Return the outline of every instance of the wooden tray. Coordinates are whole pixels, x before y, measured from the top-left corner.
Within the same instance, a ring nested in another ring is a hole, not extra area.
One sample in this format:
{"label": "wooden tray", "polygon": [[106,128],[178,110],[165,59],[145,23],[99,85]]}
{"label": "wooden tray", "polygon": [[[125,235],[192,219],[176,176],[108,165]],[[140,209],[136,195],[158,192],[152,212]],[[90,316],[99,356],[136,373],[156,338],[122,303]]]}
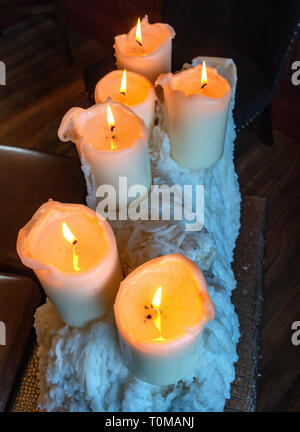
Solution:
{"label": "wooden tray", "polygon": [[[242,204],[241,229],[236,245],[234,265],[233,266],[237,283],[237,289],[233,292],[232,300],[239,318],[241,337],[237,348],[239,359],[235,366],[236,376],[231,388],[231,398],[226,401],[225,411],[231,411],[244,412],[255,411],[256,403],[256,386],[258,370],[260,324],[262,301],[262,289],[264,246],[265,200],[257,197],[244,196]],[[21,376],[17,384],[8,407],[8,411],[16,411],[31,412],[38,411],[37,405],[38,393],[38,368],[37,347],[35,342],[30,348]]]}

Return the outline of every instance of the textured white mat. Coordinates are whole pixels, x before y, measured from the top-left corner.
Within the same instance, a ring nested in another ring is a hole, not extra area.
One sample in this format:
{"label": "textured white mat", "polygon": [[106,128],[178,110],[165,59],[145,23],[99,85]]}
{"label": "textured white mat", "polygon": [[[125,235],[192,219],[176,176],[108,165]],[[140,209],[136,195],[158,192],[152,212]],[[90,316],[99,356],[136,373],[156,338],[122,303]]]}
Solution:
{"label": "textured white mat", "polygon": [[[231,292],[235,287],[235,281],[231,266],[234,246],[239,231],[240,209],[240,194],[233,163],[233,150],[235,133],[232,113],[236,86],[236,68],[231,59],[204,58],[208,65],[217,67],[219,72],[228,80],[232,88],[232,97],[223,158],[210,169],[197,171],[186,170],[178,166],[170,157],[168,137],[164,134],[162,121],[154,129],[150,147],[154,184],[203,184],[205,188],[205,214],[204,229],[199,232],[186,232],[182,224],[172,221],[112,221],[118,243],[123,268],[126,274],[142,263],[152,258],[169,253],[183,253],[197,263],[204,272],[210,295],[216,307],[216,319],[207,325],[198,344],[199,361],[192,377],[170,386],[158,387],[137,380],[125,368],[119,355],[116,333],[112,314],[105,320],[95,323],[84,329],[72,329],[62,323],[50,301],[37,310],[35,324],[38,336],[40,365],[40,393],[39,404],[42,409],[52,411],[223,411],[225,399],[230,397],[230,384],[234,378],[234,363],[237,359],[236,346],[239,337],[238,320],[230,299]],[[92,208],[95,204],[93,182],[83,160],[83,168],[89,187],[87,201]],[[192,64],[202,62],[203,58],[196,58]]]}

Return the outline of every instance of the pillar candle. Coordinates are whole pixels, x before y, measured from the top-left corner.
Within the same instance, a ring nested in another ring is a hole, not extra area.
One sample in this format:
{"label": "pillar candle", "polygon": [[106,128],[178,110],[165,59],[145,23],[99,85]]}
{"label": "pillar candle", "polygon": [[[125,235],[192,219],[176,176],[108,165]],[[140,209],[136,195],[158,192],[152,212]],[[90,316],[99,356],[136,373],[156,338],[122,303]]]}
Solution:
{"label": "pillar candle", "polygon": [[99,103],[86,109],[73,108],[66,113],[61,123],[58,133],[59,138],[63,141],[70,140],[76,144],[80,156],[88,165],[95,182],[96,189],[102,185],[112,185],[116,193],[118,203],[119,201],[119,177],[127,177],[127,190],[134,185],[143,185],[149,191],[151,184],[151,175],[147,134],[145,124],[131,109],[117,102],[110,101],[106,103]]}
{"label": "pillar candle", "polygon": [[74,204],[64,204],[54,201],[48,201],[39,208],[32,218],[19,232],[17,242],[17,251],[22,262],[34,271],[46,293],[53,303],[62,320],[67,324],[77,327],[83,326],[96,319],[102,318],[112,306],[122,277],[122,272],[119,259],[115,237],[111,228],[107,221],[93,211],[82,205]]}
{"label": "pillar candle", "polygon": [[113,100],[129,107],[144,121],[149,133],[152,129],[154,120],[155,100],[156,100],[155,91],[151,82],[143,76],[135,72],[127,71],[124,68],[124,71],[118,70],[114,70],[103,77],[97,84],[95,90],[95,102],[97,103],[106,102],[109,97]]}
{"label": "pillar candle", "polygon": [[197,359],[196,346],[198,339],[205,324],[215,316],[214,306],[209,296],[203,274],[197,265],[182,255],[174,254],[157,258],[149,261],[139,267],[126,277],[121,284],[116,299],[114,307],[115,317],[119,333],[121,352],[125,365],[137,378],[156,385],[167,385],[172,384],[183,378],[191,375]]}
{"label": "pillar candle", "polygon": [[207,67],[207,75],[202,65],[199,65],[176,74],[170,73],[159,77],[156,84],[163,87],[167,118],[167,130],[170,141],[171,155],[179,165],[191,169],[209,168],[222,157],[231,95],[231,89],[228,81],[219,74],[215,68]]}
{"label": "pillar candle", "polygon": [[[141,22],[139,28],[139,20],[137,26],[133,27],[128,34],[122,34],[115,37],[115,43],[114,47],[116,60],[118,69],[127,69],[139,73],[143,75],[153,82],[161,73],[167,73],[171,71],[172,45],[172,40],[175,36],[175,32],[173,28],[167,24],[158,23],[150,24],[146,15]],[[140,31],[137,32],[137,27]]]}

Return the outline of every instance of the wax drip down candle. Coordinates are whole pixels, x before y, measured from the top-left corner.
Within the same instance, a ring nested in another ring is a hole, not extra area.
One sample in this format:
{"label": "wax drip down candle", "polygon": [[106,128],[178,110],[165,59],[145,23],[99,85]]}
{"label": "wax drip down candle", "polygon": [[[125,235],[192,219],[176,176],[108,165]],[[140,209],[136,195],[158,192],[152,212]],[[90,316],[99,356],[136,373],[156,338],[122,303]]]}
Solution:
{"label": "wax drip down candle", "polygon": [[176,74],[161,75],[155,83],[163,87],[167,118],[166,125],[171,147],[171,155],[178,164],[189,169],[195,169],[208,168],[215,164],[223,155],[225,135],[226,131],[229,107],[231,98],[231,89],[228,81],[219,74],[215,68],[207,67],[203,61],[203,65],[199,65]]}
{"label": "wax drip down candle", "polygon": [[209,296],[203,274],[197,265],[187,258],[179,254],[171,254],[151,260],[136,269],[123,280],[117,295],[114,307],[115,317],[118,330],[122,357],[126,366],[137,378],[155,385],[165,385],[174,384],[179,380],[192,374],[197,358],[196,347],[198,339],[206,323],[215,318],[215,312],[213,304]]}
{"label": "wax drip down candle", "polygon": [[95,103],[101,103],[106,102],[109,97],[114,101],[121,103],[129,107],[139,117],[144,121],[149,133],[151,133],[154,121],[155,102],[156,100],[155,91],[151,82],[143,76],[137,73],[124,69],[124,71],[118,70],[114,70],[103,77],[97,84],[95,90]]}
{"label": "wax drip down candle", "polygon": [[[73,108],[65,114],[58,131],[59,138],[63,141],[71,141],[75,143],[80,156],[88,165],[94,180],[96,189],[103,185],[110,185],[116,193],[116,201],[120,203],[131,186],[140,185],[144,186],[145,190],[149,190],[151,185],[151,175],[147,133],[144,122],[130,109],[122,104],[110,100],[105,103],[99,103],[86,109]],[[124,176],[127,180],[127,190],[120,193],[119,188],[119,178]],[[112,209],[115,205],[115,201],[108,204]]]}
{"label": "wax drip down candle", "polygon": [[114,47],[116,60],[118,69],[127,69],[141,74],[148,78],[151,82],[155,82],[156,78],[161,74],[171,72],[172,46],[172,40],[175,36],[175,32],[173,28],[167,24],[159,23],[149,24],[147,15],[141,21],[138,19],[137,26],[133,27],[128,34],[122,34],[115,37],[115,43]]}
{"label": "wax drip down candle", "polygon": [[103,317],[112,306],[122,278],[122,274],[116,242],[113,232],[108,222],[87,207],[77,204],[64,204],[54,201],[48,201],[39,208],[32,218],[19,232],[17,242],[17,251],[23,264],[32,269],[40,281],[46,293],[55,306],[62,320],[67,324],[77,327],[81,327],[96,319]]}

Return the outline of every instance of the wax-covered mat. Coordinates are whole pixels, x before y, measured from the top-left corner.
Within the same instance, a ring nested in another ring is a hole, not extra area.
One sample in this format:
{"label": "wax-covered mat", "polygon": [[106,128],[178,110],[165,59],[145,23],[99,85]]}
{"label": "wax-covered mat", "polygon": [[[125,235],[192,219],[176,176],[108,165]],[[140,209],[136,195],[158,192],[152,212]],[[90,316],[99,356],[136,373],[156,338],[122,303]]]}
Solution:
{"label": "wax-covered mat", "polygon": [[[235,366],[236,376],[231,386],[231,398],[226,402],[225,411],[254,411],[256,404],[256,384],[258,373],[259,344],[261,308],[262,304],[262,287],[264,244],[265,200],[257,197],[247,197],[243,197],[241,219],[241,230],[237,242],[233,267],[238,286],[232,295],[232,300],[239,318],[241,337],[237,348],[239,359]],[[9,411],[21,411],[31,412],[38,411],[37,405],[38,393],[38,368],[37,347],[34,346],[26,364],[21,377],[16,387],[8,408]]]}
{"label": "wax-covered mat", "polygon": [[233,267],[235,276],[237,283],[237,288],[233,291],[232,300],[239,318],[241,338],[237,346],[237,351],[239,359],[235,366],[236,377],[234,381],[231,385],[231,398],[226,401],[225,411],[240,411],[244,412],[255,411],[256,403],[256,386],[258,374],[258,370],[260,334],[260,323],[263,299],[262,295],[263,281],[264,249],[264,236],[266,205],[265,199],[261,198],[244,196],[242,201],[241,212],[241,228],[235,250]]}
{"label": "wax-covered mat", "polygon": [[38,372],[39,362],[37,354],[37,344],[34,342],[34,346],[30,347],[28,358],[22,374],[15,388],[10,402],[8,406],[8,411],[19,412],[36,412],[40,411],[38,408],[39,384]]}

